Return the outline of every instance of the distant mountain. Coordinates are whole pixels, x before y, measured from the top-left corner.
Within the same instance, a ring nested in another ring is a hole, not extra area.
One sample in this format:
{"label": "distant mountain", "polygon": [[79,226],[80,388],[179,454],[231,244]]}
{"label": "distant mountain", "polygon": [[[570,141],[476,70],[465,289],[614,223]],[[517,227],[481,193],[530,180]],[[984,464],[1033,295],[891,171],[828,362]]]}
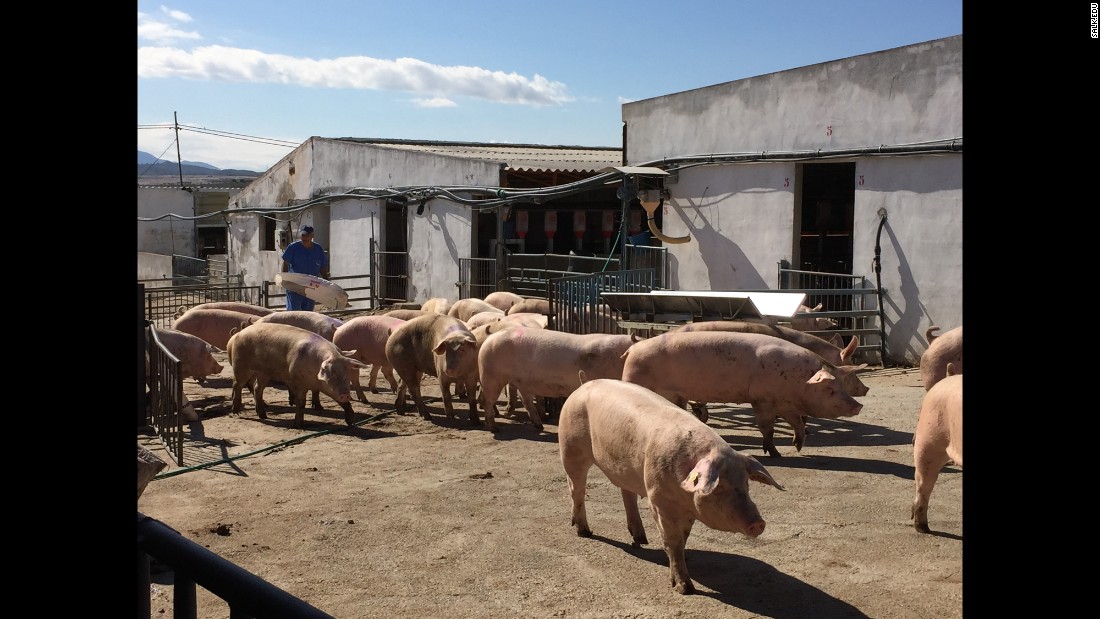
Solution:
{"label": "distant mountain", "polygon": [[259,176],[259,172],[247,170],[229,169],[221,169],[209,164],[202,162],[182,161],[179,165],[174,161],[157,160],[157,158],[149,153],[138,150],[138,176],[163,176],[178,175],[182,169],[183,175],[230,176],[247,176],[254,177]]}

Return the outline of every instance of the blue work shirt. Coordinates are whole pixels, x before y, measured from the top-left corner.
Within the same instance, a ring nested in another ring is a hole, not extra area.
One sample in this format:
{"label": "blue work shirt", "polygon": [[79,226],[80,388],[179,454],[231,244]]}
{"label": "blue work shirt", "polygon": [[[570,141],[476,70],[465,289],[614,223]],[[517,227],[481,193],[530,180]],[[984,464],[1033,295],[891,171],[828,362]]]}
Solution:
{"label": "blue work shirt", "polygon": [[288,271],[292,273],[299,273],[320,276],[322,269],[328,269],[328,259],[322,246],[318,242],[313,242],[312,247],[307,249],[299,239],[291,243],[282,254],[282,259],[288,263]]}

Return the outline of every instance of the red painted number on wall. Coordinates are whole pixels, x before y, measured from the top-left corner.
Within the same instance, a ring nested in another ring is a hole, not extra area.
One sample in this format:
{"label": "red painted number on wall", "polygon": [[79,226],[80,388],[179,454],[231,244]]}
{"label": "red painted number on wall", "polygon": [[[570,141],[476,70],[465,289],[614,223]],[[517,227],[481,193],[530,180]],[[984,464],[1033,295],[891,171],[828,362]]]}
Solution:
{"label": "red painted number on wall", "polygon": [[831,136],[832,134],[832,125],[828,125],[827,127],[827,131],[826,132],[827,136]]}
{"label": "red painted number on wall", "polygon": [[859,175],[858,178],[858,185],[863,186],[864,184],[864,175]]}
{"label": "red painted number on wall", "polygon": [[789,187],[790,185],[789,181],[789,177],[788,177],[784,179],[784,182],[783,186],[785,187]]}

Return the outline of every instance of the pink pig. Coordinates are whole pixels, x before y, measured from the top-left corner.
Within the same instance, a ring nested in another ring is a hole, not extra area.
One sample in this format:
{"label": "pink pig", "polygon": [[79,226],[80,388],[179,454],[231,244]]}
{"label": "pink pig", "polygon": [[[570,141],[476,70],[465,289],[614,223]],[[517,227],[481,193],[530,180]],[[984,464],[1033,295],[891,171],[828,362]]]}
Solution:
{"label": "pink pig", "polygon": [[156,337],[173,356],[180,360],[183,377],[194,377],[200,384],[204,384],[206,376],[220,374],[224,367],[213,357],[213,353],[219,353],[224,352],[198,337],[185,332],[172,329],[155,329]]}
{"label": "pink pig", "polygon": [[[390,387],[396,391],[397,383],[385,354],[385,347],[390,334],[407,321],[385,315],[365,315],[351,318],[338,327],[333,337],[333,342],[342,350],[356,350],[355,358],[365,364],[372,364],[369,382],[369,390],[373,393],[378,393],[376,385],[377,376],[380,371],[389,383]],[[359,368],[355,368],[349,377],[353,388],[361,402],[368,402],[361,385]]]}
{"label": "pink pig", "polygon": [[963,463],[963,375],[954,373],[954,365],[948,362],[945,377],[928,390],[922,402],[914,438],[914,460],[916,495],[912,505],[911,515],[915,529],[923,533],[929,533],[928,520],[928,505],[931,493],[943,466],[951,462],[961,467]]}
{"label": "pink pig", "polygon": [[285,383],[292,403],[296,411],[293,427],[301,429],[304,423],[304,408],[307,391],[322,392],[339,403],[344,412],[347,425],[353,425],[354,415],[350,400],[350,384],[348,377],[351,366],[362,368],[368,367],[353,357],[356,351],[342,351],[329,340],[317,334],[292,325],[273,323],[257,323],[235,334],[228,343],[227,351],[233,370],[232,401],[231,414],[242,411],[241,391],[246,386],[252,386],[258,416],[262,419],[267,418],[263,392],[266,386],[275,380]]}
{"label": "pink pig", "polygon": [[569,396],[562,407],[558,429],[559,454],[567,477],[572,503],[572,521],[579,536],[591,537],[585,506],[588,472],[594,463],[621,492],[627,516],[627,528],[635,547],[648,542],[638,507],[638,498],[645,495],[669,560],[671,586],[682,595],[695,591],[687,569],[684,552],[688,536],[696,519],[715,531],[739,532],[752,539],[764,532],[766,524],[749,495],[749,479],[785,490],[755,458],[736,452],[717,432],[659,395],[639,385],[611,379],[598,379],[585,382]]}
{"label": "pink pig", "polygon": [[180,331],[193,335],[220,349],[225,349],[230,338],[235,332],[257,321],[261,317],[255,315],[226,309],[192,309],[187,311],[173,322],[171,328]]}
{"label": "pink pig", "polygon": [[478,366],[481,383],[486,429],[495,432],[495,402],[506,385],[514,385],[519,391],[532,424],[536,429],[543,429],[541,405],[538,400],[543,397],[566,397],[579,387],[578,371],[583,370],[589,378],[620,378],[623,370],[623,354],[637,339],[632,335],[594,334],[576,334],[521,326],[493,333],[486,338],[478,353]]}
{"label": "pink pig", "polygon": [[780,457],[773,440],[775,419],[784,418],[794,430],[794,445],[800,452],[805,439],[805,416],[836,418],[857,415],[862,407],[845,388],[843,384],[863,385],[854,372],[863,366],[834,366],[809,350],[781,338],[763,334],[726,332],[670,332],[638,343],[627,352],[622,380],[642,385],[664,396],[682,408],[687,401],[710,402],[750,403],[763,437],[763,449],[771,456]]}

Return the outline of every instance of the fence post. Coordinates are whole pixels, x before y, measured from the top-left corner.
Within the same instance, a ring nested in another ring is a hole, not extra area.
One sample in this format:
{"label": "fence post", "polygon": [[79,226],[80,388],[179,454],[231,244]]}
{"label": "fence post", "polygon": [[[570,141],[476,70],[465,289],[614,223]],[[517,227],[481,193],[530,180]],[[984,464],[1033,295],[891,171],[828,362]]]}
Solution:
{"label": "fence post", "polygon": [[138,354],[137,358],[138,364],[137,393],[137,425],[141,427],[146,425],[147,396],[145,390],[146,376],[145,359],[146,343],[145,338],[146,324],[144,304],[145,300],[145,285],[139,282],[137,286],[138,292],[137,316],[138,332]]}

